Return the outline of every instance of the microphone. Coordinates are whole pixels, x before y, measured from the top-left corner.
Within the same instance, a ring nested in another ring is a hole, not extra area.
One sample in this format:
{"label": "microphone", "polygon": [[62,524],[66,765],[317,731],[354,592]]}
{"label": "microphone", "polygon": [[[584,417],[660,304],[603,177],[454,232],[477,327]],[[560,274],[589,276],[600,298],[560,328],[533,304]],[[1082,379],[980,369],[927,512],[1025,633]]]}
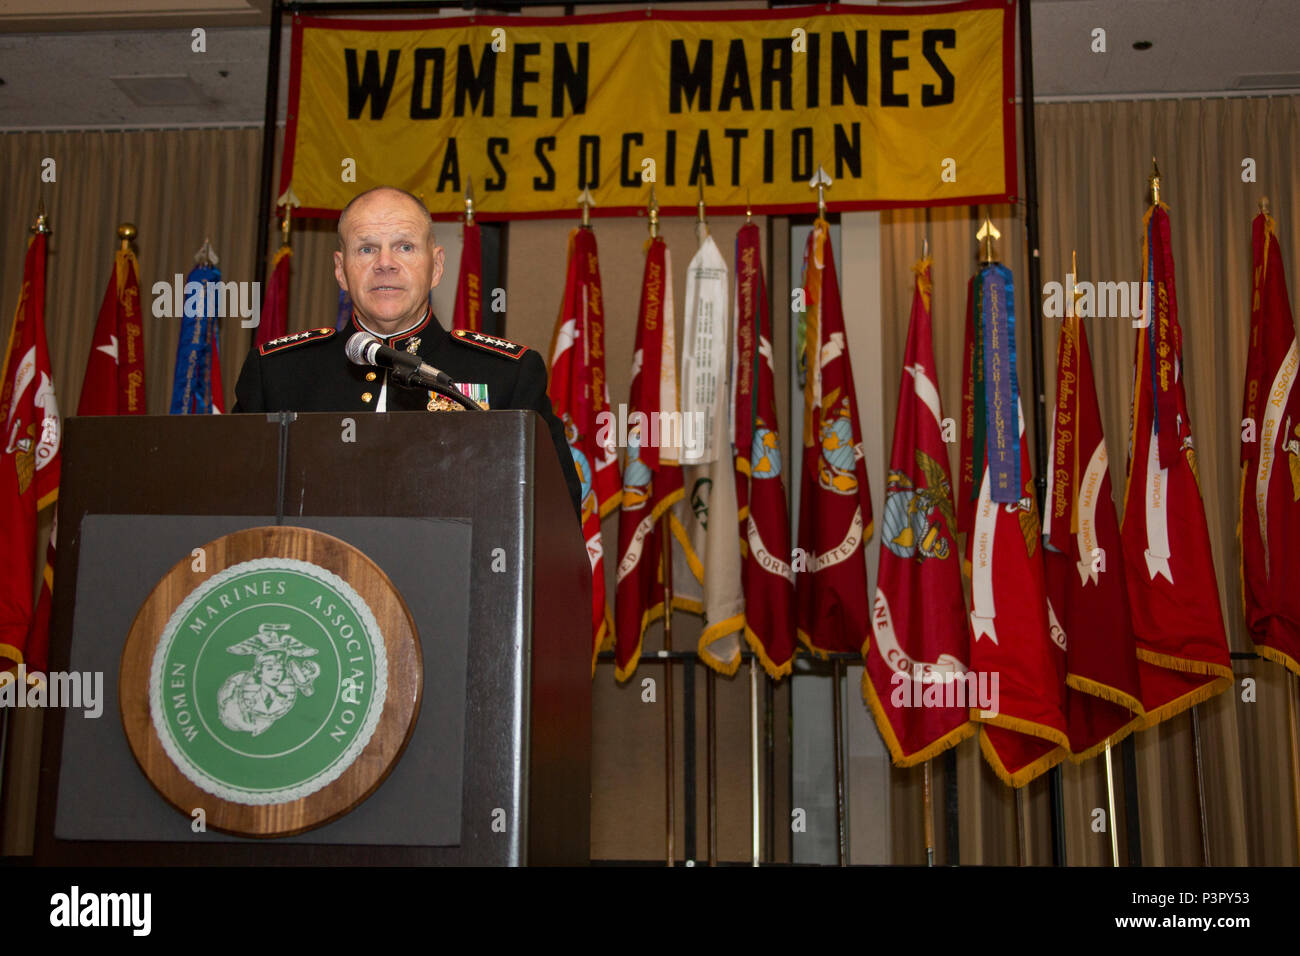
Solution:
{"label": "microphone", "polygon": [[416,380],[432,385],[454,387],[454,381],[445,373],[421,361],[419,356],[391,348],[385,345],[376,337],[365,331],[358,331],[352,335],[346,343],[345,350],[348,359],[355,364],[382,367],[396,370],[394,378],[403,384]]}
{"label": "microphone", "polygon": [[483,411],[483,407],[456,388],[454,380],[444,372],[421,361],[418,356],[386,346],[375,336],[365,331],[358,331],[349,338],[345,345],[345,353],[349,361],[357,365],[384,367],[392,370],[392,379],[399,384],[408,387],[420,384],[451,399],[467,409]]}

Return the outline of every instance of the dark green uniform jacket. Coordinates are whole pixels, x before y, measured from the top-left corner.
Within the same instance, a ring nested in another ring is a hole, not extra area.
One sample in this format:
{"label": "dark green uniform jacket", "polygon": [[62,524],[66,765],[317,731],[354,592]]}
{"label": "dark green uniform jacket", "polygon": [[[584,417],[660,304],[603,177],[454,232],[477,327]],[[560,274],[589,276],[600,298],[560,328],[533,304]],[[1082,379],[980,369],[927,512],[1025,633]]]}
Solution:
{"label": "dark green uniform jacket", "polygon": [[[401,387],[388,379],[388,370],[352,364],[345,355],[346,340],[360,328],[355,318],[341,333],[329,328],[293,333],[252,349],[245,361],[236,388],[235,413],[289,411],[307,412],[376,410],[382,393],[385,411],[427,410],[431,396],[427,389]],[[489,409],[531,409],[540,413],[548,426],[576,513],[580,513],[580,484],[561,421],[555,416],[547,392],[547,371],[542,357],[535,351],[501,338],[470,332],[448,333],[430,311],[420,323],[393,336],[374,335],[391,348],[416,353],[422,361],[448,374],[455,382],[487,384]]]}

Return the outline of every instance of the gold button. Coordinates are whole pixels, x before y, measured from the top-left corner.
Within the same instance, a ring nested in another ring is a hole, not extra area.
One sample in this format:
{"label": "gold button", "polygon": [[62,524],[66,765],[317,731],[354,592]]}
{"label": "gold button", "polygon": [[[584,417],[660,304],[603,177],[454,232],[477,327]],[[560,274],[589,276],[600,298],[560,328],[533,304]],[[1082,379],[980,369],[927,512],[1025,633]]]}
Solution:
{"label": "gold button", "polygon": [[372,371],[366,374],[365,379],[366,381],[371,382],[375,381],[378,375]]}
{"label": "gold button", "polygon": [[372,393],[368,392],[364,392],[361,397],[362,397],[363,401],[369,403],[372,399]]}

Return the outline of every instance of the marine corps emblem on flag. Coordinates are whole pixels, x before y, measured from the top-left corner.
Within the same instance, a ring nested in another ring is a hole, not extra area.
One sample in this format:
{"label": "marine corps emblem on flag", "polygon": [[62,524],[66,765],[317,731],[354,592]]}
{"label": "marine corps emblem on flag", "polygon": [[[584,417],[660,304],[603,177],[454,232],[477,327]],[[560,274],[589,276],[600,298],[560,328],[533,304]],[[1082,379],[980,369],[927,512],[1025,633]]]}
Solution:
{"label": "marine corps emblem on flag", "polygon": [[579,434],[570,414],[566,411],[562,417],[566,441],[574,461],[575,468],[580,484],[580,497],[583,521],[597,509],[597,503],[593,495],[593,470],[589,459],[579,446]]}
{"label": "marine corps emblem on flag", "polygon": [[855,473],[857,454],[853,440],[850,405],[846,396],[835,403],[836,394],[832,393],[826,404],[827,410],[821,424],[820,438],[821,452],[818,464],[818,479],[820,487],[841,495],[852,495],[857,493],[858,485]]}
{"label": "marine corps emblem on flag", "polygon": [[952,502],[952,491],[944,467],[922,450],[917,449],[915,454],[917,466],[926,483],[918,488],[905,473],[891,470],[888,477],[883,522],[885,535],[883,544],[899,558],[916,558],[922,561],[929,558],[946,559],[951,554],[955,520]]}
{"label": "marine corps emblem on flag", "polygon": [[639,427],[629,433],[627,452],[623,481],[622,506],[623,511],[636,511],[644,508],[649,499],[653,473],[641,459],[640,452],[641,437]]}
{"label": "marine corps emblem on flag", "polygon": [[781,473],[781,452],[778,435],[771,429],[760,426],[755,430],[751,453],[751,468],[750,477],[756,479],[769,479],[778,478]]}

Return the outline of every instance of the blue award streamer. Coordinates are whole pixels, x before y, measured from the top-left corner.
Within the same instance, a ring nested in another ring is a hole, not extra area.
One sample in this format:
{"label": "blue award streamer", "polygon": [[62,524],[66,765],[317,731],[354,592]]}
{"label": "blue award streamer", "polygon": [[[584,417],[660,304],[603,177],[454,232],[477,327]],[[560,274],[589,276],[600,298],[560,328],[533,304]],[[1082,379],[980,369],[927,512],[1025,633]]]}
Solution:
{"label": "blue award streamer", "polygon": [[1016,367],[1013,284],[1011,270],[992,262],[981,270],[981,304],[985,370],[984,389],[987,458],[989,471],[991,500],[1000,503],[1016,503],[1021,496],[1018,394]]}
{"label": "blue award streamer", "polygon": [[[188,275],[184,286],[181,331],[174,374],[173,391],[169,410],[171,414],[205,414],[211,412],[211,371],[214,316],[209,315],[214,284],[220,282],[221,274],[218,269],[208,266],[196,266]],[[195,295],[195,283],[203,291]]]}

